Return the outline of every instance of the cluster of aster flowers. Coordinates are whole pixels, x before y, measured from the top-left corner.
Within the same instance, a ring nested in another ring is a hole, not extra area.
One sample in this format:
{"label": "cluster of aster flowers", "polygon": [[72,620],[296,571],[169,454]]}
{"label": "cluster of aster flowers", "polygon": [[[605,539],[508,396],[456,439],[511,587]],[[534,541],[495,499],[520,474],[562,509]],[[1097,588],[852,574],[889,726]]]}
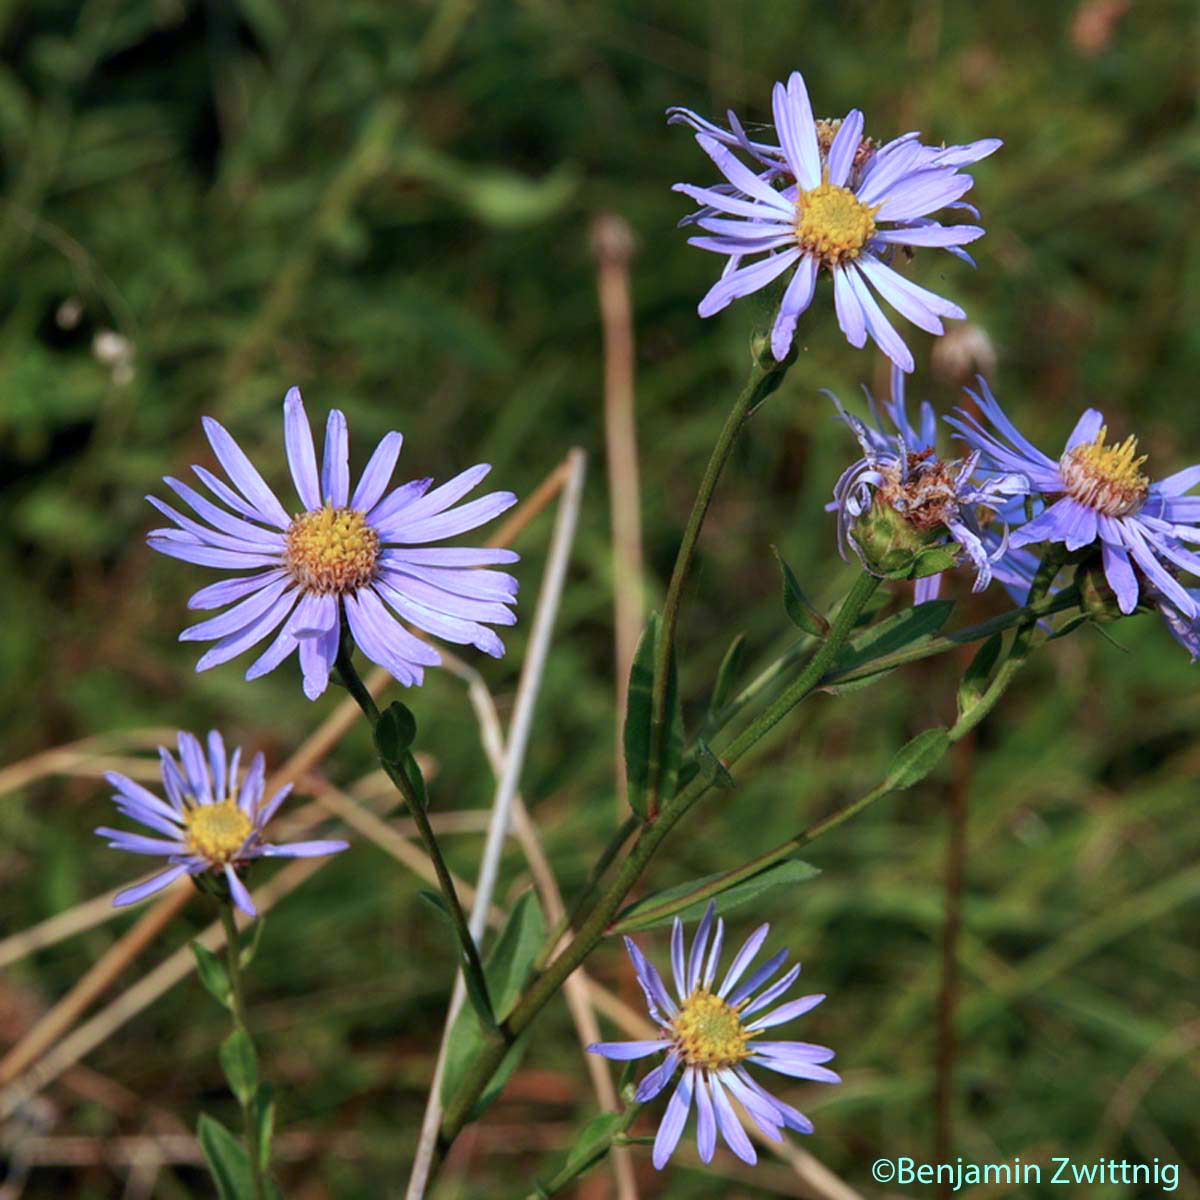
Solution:
{"label": "cluster of aster flowers", "polygon": [[703,231],[689,243],[727,258],[722,274],[698,306],[702,318],[718,313],[734,300],[756,292],[791,271],[771,332],[772,353],[781,361],[791,352],[799,318],[812,303],[819,273],[832,276],[837,319],[850,344],[861,348],[869,337],[905,372],[913,371],[912,354],[877,302],[875,293],[913,324],[933,334],[943,333],[943,318],[965,318],[963,309],[907,278],[892,265],[896,252],[931,246],[946,249],[971,262],[963,247],[985,234],[978,224],[942,224],[930,214],[956,210],[978,220],[978,210],[961,199],[974,183],[962,169],[988,156],[1002,144],[997,138],[961,145],[931,148],[910,132],[881,145],[864,135],[864,115],[854,108],[842,119],[815,119],[803,76],[794,71],[786,84],[776,83],[771,103],[779,145],[752,141],[732,112],[728,131],[685,109],[672,109],[669,119],[689,125],[725,181],[705,188],[680,182],[675,188],[702,206],[683,220]]}
{"label": "cluster of aster flowers", "polygon": [[[1129,615],[1141,605],[1157,607],[1172,632],[1195,659],[1200,651],[1200,588],[1186,586],[1179,575],[1200,576],[1200,555],[1190,548],[1200,542],[1200,497],[1185,494],[1200,483],[1200,465],[1189,467],[1154,483],[1144,472],[1135,436],[1111,445],[1103,414],[1093,408],[1083,412],[1056,461],[1037,448],[1013,425],[982,376],[966,394],[974,409],[961,407],[945,420],[970,450],[965,458],[949,461],[937,457],[934,412],[924,403],[919,429],[910,423],[904,402],[904,377],[893,371],[892,396],[884,407],[895,432],[890,432],[868,393],[874,427],[839,408],[839,414],[857,436],[864,455],[839,478],[829,508],[837,513],[840,547],[853,549],[868,568],[884,574],[868,540],[878,527],[881,512],[909,534],[912,547],[936,543],[957,547],[974,568],[976,592],[996,578],[1021,602],[1027,594],[1041,557],[1029,547],[1058,544],[1077,560],[1098,553],[1103,578],[1119,613]],[[917,580],[917,603],[937,596],[941,573]]]}
{"label": "cluster of aster flowers", "polygon": [[[839,119],[816,119],[803,78],[796,72],[772,91],[773,133],[754,140],[732,111],[724,128],[686,109],[671,109],[670,122],[687,124],[724,179],[709,186],[675,185],[701,207],[680,223],[700,230],[689,243],[726,258],[721,276],[698,305],[703,318],[786,277],[769,336],[774,359],[787,360],[822,273],[831,277],[837,322],[853,347],[873,340],[893,364],[890,397],[879,407],[868,391],[869,423],[836,406],[863,453],[838,479],[829,508],[837,514],[838,547],[878,576],[915,578],[917,603],[937,597],[944,571],[962,560],[971,566],[976,592],[996,579],[1023,601],[1043,560],[1036,547],[1054,544],[1101,574],[1120,614],[1153,604],[1194,658],[1200,651],[1200,591],[1179,578],[1200,573],[1200,498],[1185,494],[1200,482],[1200,465],[1152,483],[1133,437],[1114,444],[1099,411],[1085,411],[1056,460],[1019,433],[983,379],[948,423],[967,450],[960,458],[939,454],[935,413],[927,402],[912,422],[904,395],[913,357],[876,297],[932,335],[966,315],[959,306],[906,278],[896,261],[920,248],[940,248],[973,265],[964,247],[984,235],[981,225],[938,221],[936,213],[980,215],[963,197],[974,184],[966,170],[1001,146],[998,138],[939,148],[910,132],[883,144],[866,135],[858,108]],[[171,524],[147,535],[152,549],[189,563],[235,573],[195,592],[190,608],[221,611],[182,632],[181,640],[213,643],[195,669],[217,667],[270,640],[245,673],[249,681],[272,671],[296,653],[307,697],[320,698],[354,646],[403,685],[419,685],[441,658],[430,637],[500,656],[505,648],[494,627],[513,624],[518,581],[497,568],[518,558],[505,549],[437,545],[489,523],[516,501],[508,491],[464,501],[491,470],[476,464],[437,488],[428,477],[390,487],[403,438],[386,434],[351,488],[348,427],[341,411],[329,412],[321,462],[298,388],[284,399],[284,448],[300,507],[291,512],[227,430],[211,418],[203,426],[224,478],[200,464],[192,468],[205,492],[170,476],[164,481],[193,516],[153,496],[149,501]],[[839,1083],[827,1046],[763,1036],[818,1006],[824,995],[782,1000],[801,972],[783,949],[752,970],[770,927],[754,930],[717,984],[725,927],[710,903],[689,949],[678,917],[671,934],[672,991],[632,939],[625,941],[659,1036],[647,1040],[596,1043],[590,1051],[623,1062],[663,1055],[636,1088],[637,1102],[650,1102],[675,1083],[654,1141],[653,1164],[662,1169],[675,1151],[694,1105],[699,1156],[710,1162],[719,1137],[746,1163],[757,1156],[734,1103],[765,1138],[780,1141],[784,1128],[811,1134],[813,1123],[751,1075],[751,1066],[805,1081]],[[263,755],[244,769],[215,730],[204,744],[180,732],[177,757],[160,749],[163,798],[123,775],[109,773],[117,810],[155,834],[98,828],[113,848],[167,860],[164,869],[116,895],[117,905],[136,903],[186,876],[217,890],[250,917],[257,911],[241,874],[255,858],[330,855],[348,848],[342,840],[272,843],[265,829],[291,788],[267,798]]]}

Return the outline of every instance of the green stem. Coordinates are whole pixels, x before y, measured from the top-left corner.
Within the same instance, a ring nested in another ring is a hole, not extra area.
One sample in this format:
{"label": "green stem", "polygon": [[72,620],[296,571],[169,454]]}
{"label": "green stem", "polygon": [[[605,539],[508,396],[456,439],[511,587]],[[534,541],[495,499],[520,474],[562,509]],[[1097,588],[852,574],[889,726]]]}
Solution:
{"label": "green stem", "polygon": [[604,1158],[615,1145],[630,1144],[633,1140],[626,1137],[627,1131],[633,1124],[643,1107],[641,1103],[629,1100],[621,1111],[619,1119],[602,1139],[592,1145],[588,1154],[573,1163],[569,1154],[568,1160],[558,1172],[547,1181],[538,1181],[537,1190],[529,1194],[526,1200],[543,1200],[558,1193]]}
{"label": "green stem", "polygon": [[[984,637],[1015,623],[1018,627],[1010,652],[993,677],[980,699],[963,714],[948,731],[948,741],[957,742],[978,725],[995,707],[1027,659],[1033,645],[1032,639],[1039,620],[1048,613],[1078,603],[1074,596],[1069,605],[1057,605],[1061,592],[1047,603],[1046,593],[1062,565],[1062,558],[1055,547],[1044,557],[1036,574],[1025,607],[1016,610],[1017,621],[1007,620],[1005,625],[998,625],[999,618],[984,624],[992,627]],[[743,864],[685,898],[672,902],[681,908],[721,891],[772,866],[858,815],[896,789],[881,783],[854,802],[831,814],[769,851]],[[639,919],[654,914],[639,914]]]}
{"label": "green stem", "polygon": [[[231,1012],[235,1031],[250,1039],[247,1017],[240,957],[239,938],[232,903],[219,899],[218,905],[226,942],[227,971],[231,986]],[[254,1200],[265,1200],[265,1184],[258,1135],[258,1126],[255,1116],[252,1099],[245,1101],[239,1096],[239,1103],[242,1111],[244,1140],[250,1165]]]}
{"label": "green stem", "polygon": [[[464,970],[472,976],[472,984],[478,995],[490,999],[483,967],[476,943],[470,932],[467,919],[459,899],[453,878],[442,854],[422,802],[409,779],[397,766],[380,756],[379,760],[386,774],[403,797],[426,852],[433,864],[440,892],[450,915],[462,950]],[[344,637],[334,666],[338,677],[374,728],[380,719],[380,711],[353,664],[351,651]]]}
{"label": "green stem", "polygon": [[[508,1025],[514,1037],[524,1030],[599,942],[625,898],[668,832],[712,786],[699,775],[664,809],[655,823],[646,825],[607,890],[564,951],[533,982],[509,1017]],[[816,687],[848,639],[862,611],[880,583],[878,579],[864,572],[857,578],[835,616],[829,634],[803,672],[760,717],[747,728],[724,752],[721,759],[728,766],[736,763]],[[442,1124],[440,1151],[449,1146],[465,1124],[477,1098],[492,1077],[504,1054],[504,1046],[491,1045],[482,1050],[447,1108]]]}
{"label": "green stem", "polygon": [[790,364],[774,362],[767,348],[761,357],[756,354],[747,380],[727,418],[711,454],[692,506],[675,561],[664,602],[655,655],[651,718],[650,759],[652,766],[647,797],[647,821],[653,821],[657,816],[661,800],[657,764],[661,763],[666,737],[669,670],[684,587],[694,556],[700,533],[719,479],[742,427],[753,409],[778,387]]}
{"label": "green stem", "polygon": [[598,890],[601,880],[621,849],[640,824],[640,818],[635,814],[630,814],[614,834],[592,869],[587,882],[563,916],[548,934],[534,963],[534,971],[542,970],[558,943],[564,935],[574,924],[587,907]]}

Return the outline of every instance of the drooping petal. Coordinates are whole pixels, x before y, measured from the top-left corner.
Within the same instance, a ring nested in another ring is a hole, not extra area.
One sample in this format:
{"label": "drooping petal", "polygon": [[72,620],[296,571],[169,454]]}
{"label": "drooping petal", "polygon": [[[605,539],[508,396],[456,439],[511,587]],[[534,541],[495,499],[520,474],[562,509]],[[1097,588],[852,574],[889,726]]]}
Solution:
{"label": "drooping petal", "polygon": [[657,1040],[613,1042],[609,1043],[595,1043],[587,1047],[588,1051],[616,1061],[624,1061],[640,1059],[669,1047],[671,1043],[666,1038]]}
{"label": "drooping petal", "polygon": [[688,1069],[683,1075],[673,1095],[656,1135],[651,1158],[656,1169],[662,1169],[675,1149],[683,1130],[690,1109],[695,1077],[695,1069]]}
{"label": "drooping petal", "polygon": [[305,510],[312,511],[321,508],[321,491],[317,472],[315,448],[310,425],[304,407],[299,388],[293,387],[286,393],[284,404],[284,429],[286,454],[294,485]]}

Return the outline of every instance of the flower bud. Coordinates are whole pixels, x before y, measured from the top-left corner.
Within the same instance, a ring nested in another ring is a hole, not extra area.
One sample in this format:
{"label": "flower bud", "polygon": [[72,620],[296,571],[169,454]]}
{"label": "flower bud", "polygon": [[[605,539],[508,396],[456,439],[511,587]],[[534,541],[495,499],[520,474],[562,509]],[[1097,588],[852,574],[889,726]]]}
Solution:
{"label": "flower bud", "polygon": [[877,497],[872,506],[855,521],[850,533],[865,566],[872,574],[891,579],[913,579],[947,569],[957,562],[956,554],[942,544],[948,531],[941,525],[923,528],[912,522],[883,499]]}

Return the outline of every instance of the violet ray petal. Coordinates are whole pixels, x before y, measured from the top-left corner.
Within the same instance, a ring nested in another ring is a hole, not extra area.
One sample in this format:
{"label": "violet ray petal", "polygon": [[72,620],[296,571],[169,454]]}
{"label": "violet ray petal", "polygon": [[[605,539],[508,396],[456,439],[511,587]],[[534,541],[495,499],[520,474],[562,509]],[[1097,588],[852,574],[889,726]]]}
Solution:
{"label": "violet ray petal", "polygon": [[386,434],[380,441],[364,469],[350,501],[350,507],[357,511],[367,512],[375,506],[383,496],[395,468],[403,443],[403,435],[393,431]]}
{"label": "violet ray petal", "polygon": [[229,886],[232,898],[236,906],[251,918],[257,917],[257,911],[251,898],[250,894],[237,874],[232,865],[228,864],[224,867],[224,874]]}
{"label": "violet ray petal", "polygon": [[756,1164],[757,1156],[753,1146],[734,1112],[720,1080],[716,1074],[710,1074],[709,1079],[717,1122],[724,1139],[736,1156],[751,1165]]}
{"label": "violet ray petal", "polygon": [[328,414],[323,452],[321,487],[324,500],[334,508],[345,508],[349,500],[349,444],[346,418],[340,410],[333,409]]}
{"label": "violet ray petal", "polygon": [[282,594],[264,614],[248,624],[245,628],[220,640],[200,658],[195,667],[198,673],[228,661],[264,639],[280,625],[293,609],[296,599],[294,591]]}
{"label": "violet ray petal", "polygon": [[291,580],[281,575],[223,613],[186,628],[177,636],[180,642],[200,641],[210,641],[226,637],[243,629],[273,606],[291,585]]}
{"label": "violet ray petal", "polygon": [[244,553],[211,547],[190,541],[182,541],[168,535],[175,531],[156,530],[147,535],[147,544],[156,552],[197,565],[244,570],[260,567],[278,567],[279,558],[252,553]]}
{"label": "violet ray petal", "polygon": [[297,858],[316,857],[339,853],[349,848],[349,843],[339,839],[321,839],[300,842],[277,844],[264,843],[260,848],[261,855],[265,857]]}
{"label": "violet ray petal", "polygon": [[860,143],[864,122],[863,113],[858,109],[852,109],[842,122],[832,142],[828,158],[829,183],[840,187],[845,185],[850,173]]}
{"label": "violet ray petal", "polygon": [[747,1005],[741,1012],[743,1020],[755,1012],[760,1010],[784,993],[792,986],[801,973],[801,963],[796,963],[778,980]]}
{"label": "violet ray petal", "polygon": [[703,318],[714,315],[729,305],[734,300],[757,291],[766,286],[785,271],[801,257],[800,249],[793,249],[767,258],[759,262],[732,272],[713,285],[698,305],[698,313]]}
{"label": "violet ray petal", "polygon": [[290,518],[278,500],[249,459],[222,425],[213,418],[203,416],[202,423],[206,434],[215,454],[227,473],[230,481],[250,503],[280,529],[286,529],[290,524]]}
{"label": "violet ray petal", "polygon": [[114,897],[113,902],[114,906],[123,906],[135,903],[164,889],[188,872],[187,865],[175,865],[147,880],[119,892]]}
{"label": "violet ray petal", "polygon": [[215,583],[200,589],[192,595],[188,602],[188,608],[192,610],[207,610],[226,606],[257,592],[276,580],[284,577],[282,570],[269,570],[253,575],[219,580]]}
{"label": "violet ray petal", "polygon": [[517,497],[512,492],[494,492],[439,515],[410,522],[404,515],[386,526],[376,526],[382,539],[413,544],[425,543],[452,537],[475,528],[490,521],[517,502]]}
{"label": "violet ray petal", "polygon": [[665,1039],[644,1041],[632,1041],[591,1044],[587,1047],[588,1051],[616,1061],[626,1061],[644,1058],[670,1046],[670,1041]]}
{"label": "violet ray petal", "polygon": [[671,1050],[664,1062],[644,1077],[635,1094],[635,1099],[640,1103],[645,1103],[655,1098],[667,1085],[673,1077],[680,1063],[679,1055]]}
{"label": "violet ray petal", "polygon": [[707,1079],[702,1074],[697,1073],[695,1088],[697,1111],[697,1147],[700,1158],[706,1164],[710,1163],[714,1155],[716,1142],[716,1126],[710,1089]]}
{"label": "violet ray petal", "polygon": [[285,449],[291,475],[298,496],[305,510],[313,511],[322,507],[320,485],[317,470],[315,447],[311,429],[299,388],[293,387],[286,394],[283,407]]}
{"label": "violet ray petal", "polygon": [[724,1000],[735,985],[758,952],[769,933],[770,926],[765,922],[752,932],[737,953],[717,993]]}
{"label": "violet ray petal", "polygon": [[684,1073],[668,1105],[666,1112],[657,1132],[652,1153],[652,1160],[656,1169],[662,1169],[678,1144],[690,1109],[695,1075],[694,1068],[689,1068]]}
{"label": "violet ray petal", "polygon": [[267,552],[284,550],[285,535],[274,529],[268,529],[226,512],[181,481],[171,476],[167,476],[162,479],[198,516],[226,534]]}
{"label": "violet ray petal", "polygon": [[790,955],[786,948],[780,950],[754,972],[731,993],[728,999],[728,1003],[733,1006],[738,1005],[775,974]]}
{"label": "violet ray petal", "polygon": [[696,990],[700,984],[704,956],[715,918],[715,902],[711,900],[706,907],[693,939],[688,958],[686,972],[688,994]]}
{"label": "violet ray petal", "polygon": [[95,828],[94,832],[99,836],[108,838],[110,847],[138,854],[160,856],[165,855],[169,856],[179,854],[184,848],[181,832],[179,839],[175,840],[158,839],[105,826]]}
{"label": "violet ray petal", "polygon": [[752,1031],[758,1031],[785,1023],[813,1009],[825,999],[825,994],[812,994],[787,1003],[766,1014],[746,1027]]}
{"label": "violet ray petal", "polygon": [[392,490],[370,510],[366,514],[368,524],[377,530],[384,524],[396,517],[425,494],[433,482],[431,476],[411,481]]}

